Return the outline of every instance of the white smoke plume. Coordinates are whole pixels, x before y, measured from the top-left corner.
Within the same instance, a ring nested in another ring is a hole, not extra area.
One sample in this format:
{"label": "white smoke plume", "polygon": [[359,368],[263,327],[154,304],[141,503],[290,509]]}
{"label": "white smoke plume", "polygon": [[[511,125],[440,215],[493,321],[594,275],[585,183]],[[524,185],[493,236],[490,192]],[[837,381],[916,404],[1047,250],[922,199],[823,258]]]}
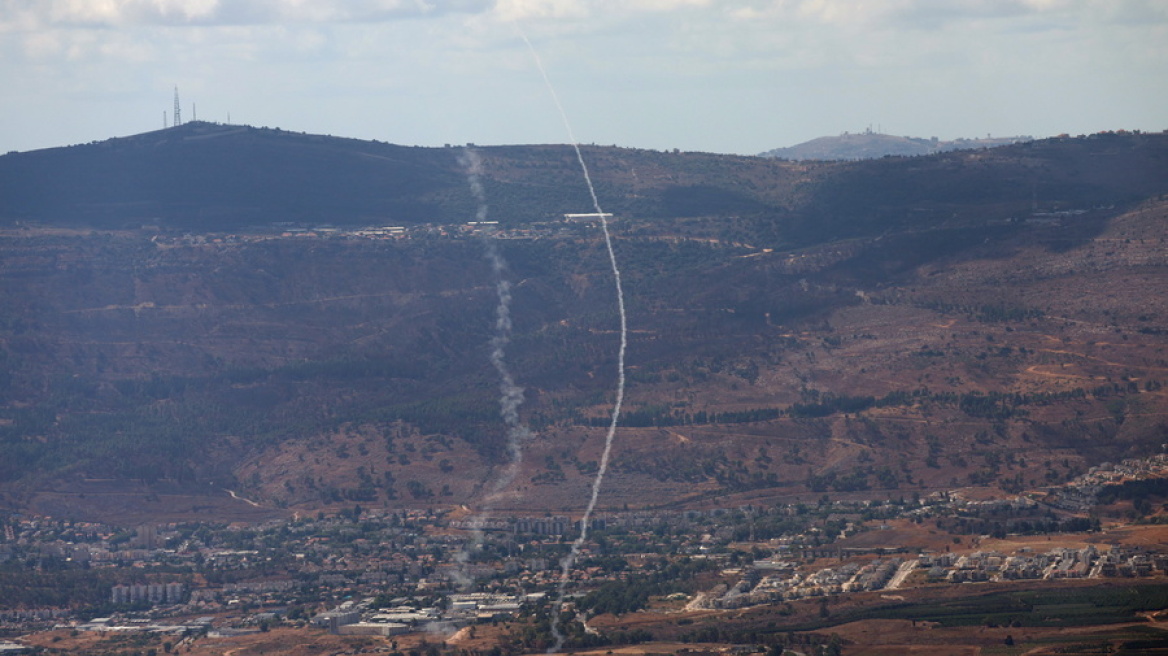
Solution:
{"label": "white smoke plume", "polygon": [[623,403],[626,383],[625,368],[625,359],[627,347],[627,318],[620,272],[617,262],[607,221],[599,203],[591,177],[565,111],[538,54],[528,38],[520,30],[520,35],[527,46],[564,123],[588,188],[595,211],[600,220],[606,247],[613,275],[619,313],[620,335],[620,344],[618,353],[617,390],[610,423],[605,438],[605,443],[596,476],[593,482],[590,498],[581,521],[580,536],[573,542],[570,552],[561,562],[561,573],[556,600],[552,608],[551,629],[556,642],[546,653],[556,653],[562,648],[565,638],[559,627],[559,616],[571,570],[587,537],[591,519],[607,469]]}
{"label": "white smoke plume", "polygon": [[506,266],[495,241],[488,239],[486,243],[486,255],[496,276],[496,289],[498,300],[496,311],[495,332],[490,341],[491,352],[489,358],[499,377],[500,399],[500,413],[506,427],[507,449],[509,458],[508,465],[491,487],[491,496],[504,490],[514,479],[522,462],[522,444],[531,437],[530,430],[520,419],[518,410],[525,400],[524,389],[516,384],[506,364],[505,350],[510,341],[512,326],[510,307],[512,299],[510,282],[503,277]]}
{"label": "white smoke plume", "polygon": [[[489,342],[490,349],[489,358],[499,377],[500,399],[500,414],[506,428],[507,465],[488,488],[484,504],[471,521],[472,527],[489,515],[494,498],[513,482],[522,464],[523,442],[531,437],[530,429],[520,420],[519,409],[525,399],[523,388],[517,385],[506,363],[506,348],[510,341],[512,330],[510,307],[512,301],[511,282],[504,277],[507,267],[495,240],[488,236],[484,240],[486,257],[495,276],[498,301],[496,308],[494,331]],[[485,191],[481,182],[482,160],[476,151],[468,147],[458,159],[466,170],[468,183],[477,204],[476,221],[485,221],[488,215]],[[455,557],[460,566],[455,578],[462,589],[469,588],[474,582],[466,570],[471,555],[467,547]],[[484,540],[481,529],[473,528],[471,548],[478,549]]]}

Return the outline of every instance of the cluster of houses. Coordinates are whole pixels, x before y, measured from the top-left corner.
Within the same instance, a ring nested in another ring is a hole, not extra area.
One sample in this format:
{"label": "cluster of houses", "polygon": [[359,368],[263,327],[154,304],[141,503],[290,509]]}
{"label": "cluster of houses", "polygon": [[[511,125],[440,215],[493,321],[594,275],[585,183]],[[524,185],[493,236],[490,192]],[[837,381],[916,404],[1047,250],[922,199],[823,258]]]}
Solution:
{"label": "cluster of houses", "polygon": [[79,631],[89,631],[107,633],[149,633],[179,636],[190,634],[209,632],[213,622],[213,618],[205,617],[174,623],[167,623],[145,618],[125,618],[99,617],[83,623],[76,624],[73,628]]}
{"label": "cluster of houses", "polygon": [[408,598],[396,598],[388,608],[373,608],[374,598],[369,598],[359,602],[347,601],[335,608],[315,615],[311,621],[313,625],[339,635],[367,635],[390,636],[419,631],[447,633],[476,622],[495,621],[511,617],[520,610],[524,602],[540,600],[545,594],[513,595],[482,593],[464,593],[449,596],[446,607],[423,606]]}
{"label": "cluster of houses", "polygon": [[168,583],[158,583],[119,585],[113,586],[111,590],[111,602],[115,604],[131,604],[144,602],[154,604],[177,604],[182,602],[186,594],[186,586],[178,581]]}
{"label": "cluster of houses", "polygon": [[244,234],[186,234],[179,236],[155,235],[151,241],[161,248],[180,246],[212,246],[237,244],[262,241],[275,238],[317,239],[403,240],[423,236],[456,237],[480,236],[488,234],[498,239],[531,239],[555,237],[569,234],[570,226],[598,224],[600,220],[613,221],[615,217],[609,213],[564,213],[561,221],[554,221],[526,223],[521,226],[502,226],[499,221],[472,221],[447,225],[432,223],[415,224],[408,226],[368,226],[359,228],[339,227],[327,224],[310,226],[306,224],[276,222],[271,226],[275,231],[260,231]]}
{"label": "cluster of houses", "polygon": [[1168,554],[1115,546],[1103,552],[1092,544],[1079,549],[1056,548],[1044,553],[1034,553],[1026,547],[1009,556],[992,551],[961,554],[949,553],[922,553],[914,559],[879,558],[866,563],[850,562],[801,574],[795,562],[770,560],[756,561],[735,586],[705,595],[691,606],[695,608],[725,609],[737,608],[812,597],[828,596],[851,592],[878,591],[896,587],[898,572],[901,578],[921,572],[925,581],[957,583],[1000,581],[1150,576],[1157,572],[1168,572]]}
{"label": "cluster of houses", "polygon": [[[793,563],[782,561],[758,561],[741,581],[721,595],[708,595],[694,604],[694,608],[729,609],[814,597],[823,597],[849,592],[858,592],[883,589],[905,563],[899,558],[877,559],[867,563],[851,562],[832,568],[822,568],[806,574],[800,574]],[[758,579],[759,571],[774,572]]]}
{"label": "cluster of houses", "polygon": [[1126,554],[1123,550],[1115,549],[1101,554],[1092,544],[1081,549],[1057,548],[1043,554],[1033,554],[1027,548],[1009,557],[996,552],[975,552],[958,556],[953,554],[921,555],[918,561],[920,567],[927,570],[927,578],[931,580],[943,580],[955,583],[990,581],[1082,578],[1118,575],[1120,569],[1112,567],[1104,571],[1103,563],[1123,564],[1137,554]]}
{"label": "cluster of houses", "polygon": [[0,610],[0,628],[21,627],[33,624],[52,624],[68,618],[73,614],[69,609],[59,608],[19,608],[15,609]]}
{"label": "cluster of houses", "polygon": [[1045,501],[1051,505],[1074,512],[1085,512],[1097,503],[1097,497],[1105,486],[1121,484],[1130,481],[1164,478],[1168,477],[1168,454],[1158,454],[1145,458],[1123,460],[1118,464],[1106,463],[1090,468],[1087,472],[1055,490]]}

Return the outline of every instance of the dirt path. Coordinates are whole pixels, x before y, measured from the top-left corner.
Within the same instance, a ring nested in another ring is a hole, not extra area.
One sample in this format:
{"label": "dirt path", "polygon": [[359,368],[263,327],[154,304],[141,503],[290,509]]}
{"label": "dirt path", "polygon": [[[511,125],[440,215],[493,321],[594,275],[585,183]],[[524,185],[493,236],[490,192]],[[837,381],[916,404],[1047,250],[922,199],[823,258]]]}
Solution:
{"label": "dirt path", "polygon": [[235,491],[228,489],[224,488],[227,493],[234,499],[242,501],[254,507],[262,508],[264,507],[260,504],[244,497],[237,495]]}
{"label": "dirt path", "polygon": [[917,559],[912,559],[901,564],[896,572],[890,580],[888,584],[884,589],[887,590],[895,590],[900,588],[908,577],[916,568],[919,562]]}

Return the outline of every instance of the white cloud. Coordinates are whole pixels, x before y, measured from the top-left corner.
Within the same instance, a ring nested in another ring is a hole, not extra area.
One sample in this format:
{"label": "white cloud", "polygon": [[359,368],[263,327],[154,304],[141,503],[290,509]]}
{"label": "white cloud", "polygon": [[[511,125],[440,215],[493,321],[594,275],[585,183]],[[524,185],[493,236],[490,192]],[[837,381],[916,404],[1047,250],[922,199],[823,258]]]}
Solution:
{"label": "white cloud", "polygon": [[52,59],[58,56],[63,48],[61,32],[52,32],[40,32],[27,34],[22,41],[24,56],[33,62]]}
{"label": "white cloud", "polygon": [[655,15],[668,22],[677,12],[698,12],[714,25],[747,21],[773,21],[776,29],[821,25],[841,27],[854,26],[935,29],[949,24],[985,20],[1057,20],[1141,23],[1168,21],[1168,2],[1159,0],[647,0],[0,0],[0,30],[61,27],[122,27],[153,25],[250,25],[300,23],[371,23],[451,15],[488,16],[505,21],[566,22],[594,21],[611,24],[643,15]]}
{"label": "white cloud", "polygon": [[604,19],[639,13],[660,13],[699,7],[707,7],[716,6],[714,0],[498,0],[495,6],[495,12],[501,19],[509,20],[581,19],[586,18]]}
{"label": "white cloud", "polygon": [[35,0],[25,4],[25,10],[31,12],[47,25],[77,25],[84,26],[138,24],[176,24],[197,22],[210,19],[219,10],[220,0]]}
{"label": "white cloud", "polygon": [[588,3],[562,0],[499,0],[496,6],[495,11],[498,17],[506,21],[520,21],[554,19],[578,19],[585,18],[590,15]]}
{"label": "white cloud", "polygon": [[460,13],[485,12],[492,6],[490,0],[0,0],[0,21],[6,24],[36,25],[42,28],[58,26],[91,27],[125,27],[139,25],[231,25],[318,22],[374,22]]}
{"label": "white cloud", "polygon": [[1083,24],[1168,22],[1168,3],[1161,0],[884,0],[874,1],[852,0],[739,0],[722,5],[729,17],[739,20],[764,20],[837,26],[865,26],[871,28],[897,28],[938,29],[949,25],[976,24],[985,21],[1042,21]]}

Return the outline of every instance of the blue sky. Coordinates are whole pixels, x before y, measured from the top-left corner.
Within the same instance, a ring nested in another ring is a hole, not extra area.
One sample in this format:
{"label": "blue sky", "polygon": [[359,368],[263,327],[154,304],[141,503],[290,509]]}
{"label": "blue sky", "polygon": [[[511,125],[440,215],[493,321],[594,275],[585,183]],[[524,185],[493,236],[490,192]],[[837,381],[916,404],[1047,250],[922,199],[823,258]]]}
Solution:
{"label": "blue sky", "polygon": [[940,138],[1087,133],[1113,129],[1168,130],[1168,0],[0,0],[0,152],[66,145],[160,129],[179,86],[184,119],[216,120],[413,145],[565,143],[568,134],[521,35],[525,34],[538,52],[580,142],[610,145],[751,154],[868,126],[893,134]]}

